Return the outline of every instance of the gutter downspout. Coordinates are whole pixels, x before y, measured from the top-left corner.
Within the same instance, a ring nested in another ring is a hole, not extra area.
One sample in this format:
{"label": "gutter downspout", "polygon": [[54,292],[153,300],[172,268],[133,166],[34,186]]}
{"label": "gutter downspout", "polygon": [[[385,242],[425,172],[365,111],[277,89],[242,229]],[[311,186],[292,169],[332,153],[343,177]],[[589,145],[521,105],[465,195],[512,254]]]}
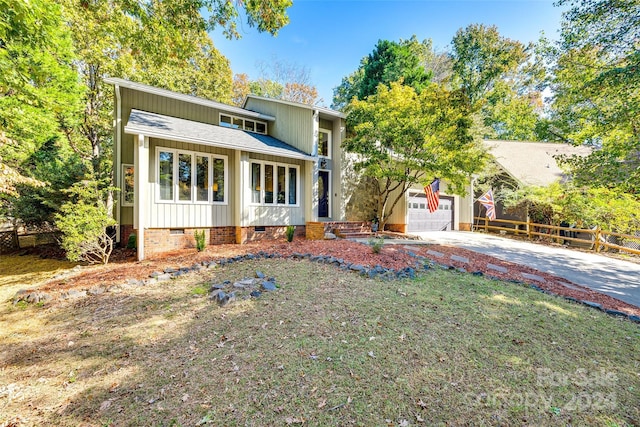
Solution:
{"label": "gutter downspout", "polygon": [[[114,174],[114,178],[115,186],[120,188],[122,183],[121,182],[122,177],[120,176],[121,170],[121,133],[122,129],[121,110],[121,99],[120,88],[117,84],[114,86],[116,101],[115,136],[116,158]],[[115,218],[117,223],[116,230],[116,243],[121,242],[121,228],[120,224],[121,212],[121,203],[117,202],[123,200],[120,193],[118,199],[115,204],[116,208]]]}

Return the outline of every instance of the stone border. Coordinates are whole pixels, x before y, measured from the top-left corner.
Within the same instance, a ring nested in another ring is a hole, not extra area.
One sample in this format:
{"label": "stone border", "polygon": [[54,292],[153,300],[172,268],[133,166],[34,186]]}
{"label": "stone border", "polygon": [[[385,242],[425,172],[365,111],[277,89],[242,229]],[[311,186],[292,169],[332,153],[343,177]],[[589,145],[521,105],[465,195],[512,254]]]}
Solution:
{"label": "stone border", "polygon": [[[124,283],[107,287],[98,285],[86,290],[79,290],[71,289],[60,293],[60,299],[74,299],[90,295],[96,296],[106,292],[111,292],[137,286],[142,286],[171,280],[187,274],[226,265],[249,260],[268,259],[286,259],[299,260],[306,259],[310,261],[323,264],[332,265],[344,271],[350,271],[372,279],[377,277],[383,280],[389,280],[414,279],[418,271],[426,271],[436,265],[443,269],[450,270],[456,270],[461,273],[469,273],[463,268],[457,269],[453,266],[435,263],[429,259],[405,248],[403,252],[417,259],[414,267],[407,267],[397,270],[376,265],[372,267],[359,264],[346,262],[343,258],[339,258],[329,255],[314,255],[310,253],[294,253],[288,256],[284,256],[278,253],[268,253],[264,251],[215,260],[205,261],[188,267],[170,268],[151,273],[149,278],[141,280],[129,279]],[[601,305],[590,301],[563,296],[541,288],[534,284],[516,280],[506,280],[509,282],[526,286],[546,294],[555,296],[593,308],[600,310],[612,316],[625,318],[636,323],[640,323],[640,316],[629,314],[615,310],[603,309]],[[29,291],[24,289],[17,292],[13,300],[14,305],[21,301],[29,303],[49,303],[55,298],[47,292],[36,290]],[[529,274],[529,279],[540,283],[545,281],[542,277]],[[501,266],[495,266],[500,268],[495,270],[507,273],[508,269]],[[477,276],[485,276],[480,270],[470,274]],[[505,280],[487,275],[487,278],[494,280]],[[458,262],[469,263],[468,259],[464,260],[457,258]]]}

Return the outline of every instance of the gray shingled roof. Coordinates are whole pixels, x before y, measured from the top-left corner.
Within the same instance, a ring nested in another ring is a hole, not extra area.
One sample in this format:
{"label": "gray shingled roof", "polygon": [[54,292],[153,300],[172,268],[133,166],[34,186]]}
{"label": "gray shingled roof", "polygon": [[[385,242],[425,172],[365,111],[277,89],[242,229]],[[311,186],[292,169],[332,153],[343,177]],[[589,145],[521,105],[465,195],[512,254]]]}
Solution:
{"label": "gray shingled roof", "polygon": [[592,152],[588,147],[556,143],[489,140],[485,140],[484,144],[499,165],[508,173],[523,184],[545,186],[557,181],[561,181],[566,178],[566,174],[561,170],[553,156],[562,155],[571,155],[575,154],[585,156]]}
{"label": "gray shingled roof", "polygon": [[188,120],[132,109],[128,122],[125,127],[125,134],[142,134],[146,136],[189,143],[208,145],[225,148],[305,160],[315,160],[315,158],[302,151],[275,138],[265,135]]}

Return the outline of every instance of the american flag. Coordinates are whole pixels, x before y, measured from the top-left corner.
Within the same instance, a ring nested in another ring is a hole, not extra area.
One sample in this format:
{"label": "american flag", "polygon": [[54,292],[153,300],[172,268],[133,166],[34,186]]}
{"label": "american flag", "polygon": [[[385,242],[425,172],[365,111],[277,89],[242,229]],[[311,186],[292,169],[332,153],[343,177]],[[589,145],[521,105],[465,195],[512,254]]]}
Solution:
{"label": "american flag", "polygon": [[434,212],[438,209],[439,203],[439,186],[440,180],[437,178],[435,178],[430,185],[424,187],[424,189],[426,196],[428,209],[430,213]]}
{"label": "american flag", "polygon": [[494,199],[492,189],[489,189],[488,191],[477,199],[486,209],[486,217],[492,220],[496,220],[496,215]]}

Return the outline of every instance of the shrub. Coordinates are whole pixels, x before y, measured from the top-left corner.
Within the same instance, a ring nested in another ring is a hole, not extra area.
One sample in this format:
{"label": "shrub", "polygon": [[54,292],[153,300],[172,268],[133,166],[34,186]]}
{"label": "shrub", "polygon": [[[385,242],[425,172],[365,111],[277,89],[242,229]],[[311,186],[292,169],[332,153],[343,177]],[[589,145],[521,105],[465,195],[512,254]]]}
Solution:
{"label": "shrub", "polygon": [[369,244],[372,248],[372,252],[376,254],[380,253],[381,250],[384,244],[384,238],[380,237],[381,238],[373,238],[369,239]]}
{"label": "shrub", "polygon": [[196,230],[194,233],[194,235],[196,242],[196,248],[198,252],[200,252],[204,250],[206,246],[205,233],[204,229],[200,231]]}
{"label": "shrub", "polygon": [[295,230],[295,226],[290,225],[286,227],[286,237],[288,242],[292,242],[292,241],[294,237]]}
{"label": "shrub", "polygon": [[134,234],[130,234],[128,238],[127,244],[126,247],[128,249],[136,249],[137,247],[137,236]]}
{"label": "shrub", "polygon": [[75,185],[68,191],[72,195],[71,200],[63,205],[56,216],[56,225],[62,234],[61,245],[67,254],[67,258],[72,262],[81,261],[107,264],[113,248],[113,239],[108,235],[107,228],[116,224],[115,220],[109,215],[109,211],[99,195],[96,182],[90,181],[84,181]]}

